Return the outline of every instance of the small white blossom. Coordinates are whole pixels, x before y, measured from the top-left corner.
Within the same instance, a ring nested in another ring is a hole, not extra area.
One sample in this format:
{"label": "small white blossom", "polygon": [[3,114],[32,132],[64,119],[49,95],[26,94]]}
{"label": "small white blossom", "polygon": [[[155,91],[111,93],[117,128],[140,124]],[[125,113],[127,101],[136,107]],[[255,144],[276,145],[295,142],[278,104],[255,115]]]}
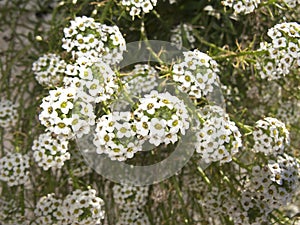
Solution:
{"label": "small white blossom", "polygon": [[217,63],[213,60],[207,55],[197,50],[192,51],[184,52],[184,58],[183,62],[174,65],[173,70],[173,80],[178,83],[178,88],[185,93],[189,94],[189,96],[199,98],[204,97],[213,91],[213,85],[218,85],[218,76],[217,74],[219,71],[217,67]]}
{"label": "small white blossom", "polygon": [[48,53],[40,57],[32,65],[32,71],[34,72],[36,80],[38,81],[38,83],[44,86],[53,87],[57,86],[61,84],[66,66],[66,63],[59,55]]}
{"label": "small white blossom", "polygon": [[19,153],[7,153],[6,155],[1,158],[0,159],[0,180],[7,182],[8,186],[13,186],[25,184],[30,181],[29,180],[29,160],[30,160],[28,155],[23,155]]}
{"label": "small white blossom", "polygon": [[196,137],[195,148],[197,152],[201,155],[203,160],[207,163],[215,162],[219,161],[223,163],[228,162],[232,160],[232,156],[237,153],[240,147],[242,146],[241,135],[237,127],[234,122],[230,121],[229,116],[225,113],[223,109],[217,106],[206,106],[199,112],[201,117],[204,121],[200,126],[199,132],[197,130]]}
{"label": "small white blossom", "polygon": [[285,124],[275,118],[269,117],[267,117],[262,120],[257,121],[253,132],[254,143],[253,150],[255,152],[261,152],[265,154],[266,155],[275,155],[282,154],[284,151],[285,147],[289,145],[289,132],[285,126]]}
{"label": "small white blossom", "polygon": [[4,99],[0,99],[0,127],[7,128],[11,128],[17,124],[18,118],[17,105],[12,103],[10,100]]}
{"label": "small white blossom", "polygon": [[175,28],[171,30],[172,34],[170,40],[171,40],[171,44],[175,46],[179,49],[183,49],[182,48],[184,45],[184,40],[186,40],[191,48],[194,48],[195,38],[192,33],[193,29],[191,25],[187,24],[180,24],[175,27]]}
{"label": "small white blossom", "polygon": [[48,170],[50,168],[61,168],[64,164],[65,161],[70,159],[70,154],[68,151],[68,140],[62,137],[55,136],[48,132],[49,133],[44,133],[39,135],[38,139],[34,140],[32,148],[33,152],[34,150],[33,156],[38,165],[38,166],[43,167],[44,170]]}
{"label": "small white blossom", "polygon": [[[100,57],[106,62],[110,64],[114,64],[120,61],[119,59],[122,59],[122,54],[126,47],[125,40],[119,30],[118,26],[109,26],[97,22],[92,18],[84,16],[80,17],[77,17],[73,20],[70,21],[70,26],[65,28],[64,29],[64,37],[62,41],[63,43],[62,47],[68,52],[71,52],[73,59],[76,60],[79,65],[83,66],[89,62],[96,63]],[[114,56],[117,54],[121,55],[117,57]],[[84,59],[84,61],[79,61]]]}

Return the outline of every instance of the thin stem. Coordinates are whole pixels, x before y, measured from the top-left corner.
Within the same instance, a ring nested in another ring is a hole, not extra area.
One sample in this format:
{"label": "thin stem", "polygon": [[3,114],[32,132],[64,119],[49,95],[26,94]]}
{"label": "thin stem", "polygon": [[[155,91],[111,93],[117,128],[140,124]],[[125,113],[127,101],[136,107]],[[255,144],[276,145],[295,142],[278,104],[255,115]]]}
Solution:
{"label": "thin stem", "polygon": [[145,43],[152,56],[162,65],[164,65],[165,64],[153,50],[151,46],[147,37],[146,31],[145,28],[144,20],[142,18],[141,23],[141,30],[140,28],[141,34],[141,38]]}
{"label": "thin stem", "polygon": [[185,224],[190,224],[189,221],[189,215],[187,210],[186,209],[183,197],[183,195],[180,189],[178,181],[175,175],[174,177],[173,175],[172,179],[172,183],[173,183],[177,194],[179,198],[180,204],[181,202],[183,212],[185,217],[184,220]]}

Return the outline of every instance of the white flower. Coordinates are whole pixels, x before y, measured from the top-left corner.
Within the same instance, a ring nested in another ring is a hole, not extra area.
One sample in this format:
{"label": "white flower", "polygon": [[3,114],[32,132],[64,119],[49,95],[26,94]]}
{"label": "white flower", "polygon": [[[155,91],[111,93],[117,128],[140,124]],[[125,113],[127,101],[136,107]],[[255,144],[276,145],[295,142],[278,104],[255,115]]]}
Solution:
{"label": "white flower", "polygon": [[32,71],[34,72],[36,80],[37,80],[39,84],[44,85],[42,86],[54,87],[60,84],[61,84],[66,66],[66,62],[58,55],[50,53],[47,53],[38,58],[38,60],[33,63],[32,66]]}
{"label": "white flower", "polygon": [[101,224],[101,220],[104,219],[104,201],[100,198],[96,196],[96,191],[93,189],[89,189],[85,191],[82,191],[78,189],[66,196],[62,202],[58,207],[57,211],[61,213],[57,216],[59,222],[61,221],[65,224],[77,224],[80,220],[80,224]]}
{"label": "white flower", "polygon": [[9,186],[13,186],[25,184],[29,182],[29,161],[30,159],[28,155],[23,155],[19,153],[7,153],[6,155],[1,158],[0,159],[0,180],[7,182],[8,187]]}
{"label": "white flower", "polygon": [[129,13],[132,17],[133,20],[136,17],[134,16],[138,16],[142,13],[140,12],[149,13],[152,9],[153,11],[153,7],[156,6],[157,2],[156,0],[130,0],[132,1],[126,0],[122,0],[121,3]]}
{"label": "white flower", "polygon": [[136,130],[137,128],[137,133],[144,137],[147,137],[149,133],[150,125],[149,118],[146,116],[144,115],[135,122]]}
{"label": "white flower", "polygon": [[152,118],[150,121],[150,135],[153,136],[157,136],[161,137],[165,135],[166,121],[167,120],[162,119]]}
{"label": "white flower", "polygon": [[35,221],[37,223],[42,225],[46,225],[50,224],[55,223],[58,218],[57,215],[58,211],[58,207],[62,202],[61,200],[55,197],[54,193],[52,193],[45,196],[41,197],[38,201],[34,210],[34,213],[37,218]]}
{"label": "white flower", "polygon": [[133,135],[134,135],[134,133],[131,127],[131,124],[127,122],[123,122],[125,123],[116,123],[115,126],[116,130],[117,128],[117,132],[116,137],[119,138],[127,137],[128,138]]}
{"label": "white flower", "polygon": [[93,74],[91,68],[82,66],[83,67],[80,67],[78,68],[79,72],[79,77],[83,79],[90,80],[94,79],[93,78]]}
{"label": "white flower", "polygon": [[237,13],[238,14],[246,11],[246,9],[245,5],[243,5],[242,1],[237,2],[236,4],[234,4],[233,8],[236,14]]}
{"label": "white flower", "polygon": [[6,128],[10,128],[16,125],[18,118],[17,105],[12,103],[10,100],[4,99],[0,99],[0,127]]}
{"label": "white flower", "polygon": [[282,154],[284,150],[285,146],[289,146],[289,133],[285,126],[285,124],[275,118],[269,117],[267,117],[262,120],[257,121],[255,125],[255,129],[253,132],[254,143],[253,150],[255,152],[262,152],[266,155],[275,155]]}
{"label": "white flower", "polygon": [[140,99],[141,103],[140,105],[140,109],[145,111],[149,114],[154,114],[156,109],[160,107],[160,104],[158,103],[156,98],[142,98],[144,99]]}
{"label": "white flower", "polygon": [[[81,17],[76,17],[75,19],[70,21],[70,25],[68,28],[64,28],[64,34],[63,43],[62,47],[68,52],[70,52],[75,63],[81,66],[86,66],[89,62],[95,63],[100,57],[106,62],[110,64],[114,64],[118,61],[114,58],[104,57],[112,52],[116,53],[116,49],[121,55],[126,48],[125,41],[117,26],[109,26],[97,22],[96,23],[94,19],[85,16]],[[112,45],[109,42],[109,40],[113,40]],[[122,57],[118,57],[119,59]]]}
{"label": "white flower", "polygon": [[34,140],[33,144],[32,149],[34,152],[33,156],[38,166],[43,167],[44,170],[47,170],[52,167],[53,168],[61,168],[64,164],[65,161],[70,159],[70,153],[66,150],[68,150],[68,141],[65,137],[59,136],[54,136],[49,132],[47,132],[39,135],[38,139]]}
{"label": "white flower", "polygon": [[173,80],[177,82],[179,89],[193,97],[199,98],[204,97],[213,90],[213,85],[218,85],[218,78],[217,74],[219,71],[217,67],[217,63],[213,60],[207,55],[197,50],[192,51],[184,52],[184,58],[183,62],[173,65]]}
{"label": "white flower", "polygon": [[223,109],[217,106],[205,106],[200,112],[199,111],[200,115],[205,121],[200,127],[199,131],[197,131],[196,136],[197,140],[194,144],[197,153],[201,154],[203,160],[207,163],[215,162],[220,161],[221,163],[228,162],[232,160],[232,156],[238,152],[238,150],[242,145],[241,139],[241,135],[234,123],[229,120],[229,116],[225,113]]}
{"label": "white flower", "polygon": [[158,72],[152,67],[147,64],[136,64],[134,69],[130,72],[128,76],[126,76],[124,80],[125,84],[125,87],[128,91],[130,95],[134,96],[138,96],[142,94],[148,93],[156,88],[158,85],[157,78],[158,80]]}
{"label": "white flower", "polygon": [[110,159],[115,160],[124,161],[129,158],[132,158],[136,152],[142,150],[142,145],[144,141],[137,137],[135,130],[133,129],[134,125],[131,116],[131,112],[114,112],[111,114],[103,116],[97,120],[95,132],[93,142],[96,147],[97,154],[106,154]]}
{"label": "white flower", "polygon": [[133,207],[140,208],[146,204],[147,202],[147,198],[149,190],[149,186],[133,186],[127,185],[115,184],[113,188],[113,195],[115,203],[119,205],[119,207]]}
{"label": "white flower", "polygon": [[152,91],[151,93],[144,96],[145,97],[140,99],[137,108],[133,112],[135,120],[136,132],[142,139],[147,140],[152,144],[157,146],[163,143],[169,144],[171,140],[173,144],[175,140],[178,140],[178,135],[184,135],[186,130],[189,126],[189,115],[186,108],[185,104],[180,100],[176,97],[167,92],[165,93],[159,93],[156,91]]}

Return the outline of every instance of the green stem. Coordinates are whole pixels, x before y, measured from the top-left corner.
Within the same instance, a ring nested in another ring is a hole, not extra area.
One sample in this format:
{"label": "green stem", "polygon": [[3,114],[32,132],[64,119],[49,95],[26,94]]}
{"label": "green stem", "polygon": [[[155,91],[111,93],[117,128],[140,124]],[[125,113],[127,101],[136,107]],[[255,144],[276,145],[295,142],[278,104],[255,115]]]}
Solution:
{"label": "green stem", "polygon": [[109,10],[111,7],[113,1],[111,0],[106,3],[104,8],[101,14],[101,16],[99,20],[100,23],[103,23],[106,18],[107,15]]}
{"label": "green stem", "polygon": [[20,187],[21,189],[20,194],[20,198],[21,212],[22,215],[25,215],[25,190],[24,185],[21,185]]}
{"label": "green stem", "polygon": [[252,134],[254,129],[252,126],[246,125],[238,121],[235,121],[235,122],[238,126],[244,133],[246,136]]}
{"label": "green stem", "polygon": [[141,24],[141,38],[145,43],[152,56],[162,65],[164,65],[165,64],[153,50],[151,46],[147,37],[146,30],[145,31],[145,26],[143,18],[142,17]]}
{"label": "green stem", "polygon": [[179,184],[176,178],[176,176],[173,176],[172,179],[172,183],[173,183],[177,194],[179,198],[180,204],[181,202],[183,212],[185,217],[184,219],[184,223],[186,224],[190,224],[189,219],[189,215],[187,209],[186,209],[183,197],[183,195],[180,189]]}
{"label": "green stem", "polygon": [[216,45],[205,40],[204,38],[200,37],[201,36],[197,33],[195,32],[193,33],[197,40],[201,43],[205,45],[214,49],[219,50],[219,51],[228,53],[228,51],[220,47],[219,47]]}
{"label": "green stem", "polygon": [[266,54],[268,52],[265,50],[259,50],[255,51],[248,51],[236,52],[238,53],[229,51],[227,53],[219,56],[217,56],[211,57],[215,60],[220,60],[224,59],[240,57],[249,55],[254,56],[258,56]]}
{"label": "green stem", "polygon": [[198,171],[205,182],[206,183],[210,186],[211,186],[211,182],[204,172],[201,167],[197,166],[197,171]]}

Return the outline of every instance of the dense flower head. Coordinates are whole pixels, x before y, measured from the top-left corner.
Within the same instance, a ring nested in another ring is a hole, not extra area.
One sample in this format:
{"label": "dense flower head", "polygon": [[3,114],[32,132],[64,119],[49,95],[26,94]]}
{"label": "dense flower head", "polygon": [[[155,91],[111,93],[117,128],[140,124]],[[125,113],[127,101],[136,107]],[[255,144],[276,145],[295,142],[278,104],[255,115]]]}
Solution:
{"label": "dense flower head", "polygon": [[29,161],[30,159],[28,155],[23,155],[20,153],[7,153],[6,155],[0,158],[0,179],[8,184],[8,186],[13,186],[25,184],[29,181]]}
{"label": "dense flower head", "polygon": [[221,107],[217,106],[205,106],[199,113],[201,117],[204,121],[200,126],[199,130],[196,134],[195,148],[197,153],[201,154],[203,160],[207,163],[220,161],[221,162],[228,162],[232,160],[232,156],[237,153],[240,147],[242,146],[241,135],[237,127],[234,122],[230,121],[229,117]]}
{"label": "dense flower head", "polygon": [[34,212],[36,218],[35,222],[40,225],[45,225],[54,224],[58,222],[58,209],[62,202],[63,201],[57,198],[56,198],[54,193],[50,193],[52,194],[49,194],[40,198],[37,203]]}
{"label": "dense flower head", "polygon": [[247,14],[251,13],[258,7],[261,2],[260,0],[223,0],[222,3],[225,7],[226,6],[230,8],[233,8],[235,14]]}
{"label": "dense flower head", "polygon": [[144,13],[148,13],[156,6],[157,2],[157,0],[137,0],[139,1],[133,0],[121,0],[121,5],[124,6],[127,11],[129,11],[130,17],[131,15],[134,20],[135,16],[139,16]]}
{"label": "dense flower head", "polygon": [[84,191],[77,189],[70,194],[65,197],[62,203],[58,208],[57,217],[59,221],[59,224],[63,225],[67,225],[74,224],[81,225],[90,224],[101,225],[104,218],[104,202],[101,198],[96,196],[96,191],[93,189],[91,189]]}
{"label": "dense flower head", "polygon": [[66,62],[58,55],[50,53],[47,53],[38,58],[38,60],[33,63],[32,66],[32,70],[38,83],[44,86],[50,87],[54,87],[61,84],[63,78],[66,65]]}
{"label": "dense flower head", "polygon": [[22,214],[20,206],[19,208],[18,205],[17,200],[10,198],[1,197],[0,200],[0,218],[1,222],[5,222],[2,224],[8,225],[23,224],[24,222],[24,217]]}
{"label": "dense flower head", "polygon": [[95,116],[93,110],[93,106],[88,102],[82,100],[78,98],[77,92],[77,88],[73,87],[59,87],[54,90],[50,90],[48,96],[44,97],[41,106],[41,111],[39,115],[39,119],[42,125],[46,126],[46,130],[52,132],[57,135],[61,135],[70,138],[74,138],[75,134],[79,137],[89,132],[90,126],[94,125],[95,121]]}
{"label": "dense flower head", "polygon": [[64,78],[64,82],[65,86],[71,86],[77,89],[77,96],[85,101],[93,103],[99,103],[111,99],[114,94],[118,88],[116,75],[108,64],[103,62],[99,62],[93,63],[88,61],[85,65],[72,64],[68,64],[65,72],[69,77]]}
{"label": "dense flower head", "polygon": [[113,191],[114,201],[118,204],[119,208],[123,209],[125,212],[128,208],[132,207],[133,208],[137,208],[141,209],[147,202],[147,198],[149,193],[149,187],[147,186],[132,186],[124,184],[115,184],[113,188]]}
{"label": "dense flower head", "polygon": [[129,210],[121,212],[119,216],[118,221],[116,224],[117,225],[150,225],[150,222],[146,213],[143,211],[138,210],[134,209],[129,209]]}
{"label": "dense flower head", "polygon": [[150,94],[146,94],[144,97],[139,99],[137,106],[133,113],[134,115],[136,131],[137,135],[141,138],[147,140],[152,144],[158,146],[161,144],[167,144],[174,143],[178,141],[180,135],[185,135],[186,130],[189,128],[189,115],[186,106],[183,101],[167,92],[163,93],[159,93],[153,89]]}
{"label": "dense flower head", "polygon": [[220,189],[216,187],[212,187],[212,189],[206,192],[206,194],[203,199],[199,202],[203,207],[206,213],[212,216],[218,215],[223,213],[225,214],[227,213],[227,209],[228,208],[224,207],[224,202],[226,202],[227,197],[229,194],[228,190],[220,190]]}
{"label": "dense flower head", "polygon": [[290,73],[293,68],[299,68],[300,64],[300,25],[295,22],[284,22],[276,25],[268,30],[268,35],[272,40],[270,43],[266,42],[261,43],[260,49],[267,51],[267,55],[259,59],[256,66],[262,79],[274,80],[279,79],[286,75]]}
{"label": "dense flower head", "polygon": [[104,115],[96,121],[96,125],[93,142],[96,147],[96,152],[99,154],[106,154],[110,159],[115,160],[124,161],[129,158],[133,157],[135,153],[142,150],[142,145],[144,141],[137,138],[136,135],[136,131],[134,128],[134,122],[132,116],[130,112],[114,112],[108,115]]}
{"label": "dense flower head", "polygon": [[158,86],[158,73],[155,68],[147,64],[136,64],[133,69],[129,74],[129,75],[125,77],[124,81],[126,90],[130,95],[135,96],[139,96],[142,94],[148,93],[153,90]]}
{"label": "dense flower head", "polygon": [[118,206],[120,212],[117,224],[120,225],[129,225],[133,224],[140,225],[146,225],[150,224],[149,220],[146,213],[145,213],[143,208],[146,204],[149,193],[149,186],[132,186],[125,184],[115,184],[113,188],[113,195],[114,201]]}
{"label": "dense flower head", "polygon": [[296,100],[297,101],[287,100],[289,101],[284,101],[280,102],[280,106],[278,108],[276,113],[276,117],[282,121],[286,124],[296,124],[300,119],[300,101]]}
{"label": "dense flower head", "polygon": [[48,170],[50,168],[61,168],[64,164],[65,161],[70,159],[70,154],[68,151],[68,146],[69,142],[66,138],[53,135],[49,132],[47,132],[39,135],[38,139],[34,140],[33,145],[32,147],[34,160],[37,162],[38,166],[43,167],[44,170]]}
{"label": "dense flower head", "polygon": [[16,125],[18,118],[17,105],[10,101],[11,100],[4,99],[0,99],[0,127],[6,128],[10,128]]}
{"label": "dense flower head", "polygon": [[253,151],[257,152],[261,152],[265,154],[266,155],[275,155],[282,154],[285,148],[285,147],[289,145],[289,132],[286,128],[284,123],[275,118],[269,117],[267,117],[263,119],[256,122],[255,127],[253,133],[254,142]]}
{"label": "dense flower head", "polygon": [[77,60],[82,59],[89,61],[95,62],[99,61],[99,58],[110,64],[114,64],[118,62],[122,59],[122,53],[126,48],[125,41],[117,26],[110,26],[97,22],[92,18],[84,16],[80,17],[77,17],[73,20],[70,21],[70,26],[65,28],[64,29],[63,47],[67,52],[71,52],[73,59]]}
{"label": "dense flower head", "polygon": [[171,30],[172,34],[170,40],[172,45],[176,46],[178,49],[182,49],[182,48],[184,45],[184,41],[186,40],[191,48],[194,48],[195,38],[192,33],[193,31],[193,27],[189,24],[180,24],[175,27],[175,28]]}
{"label": "dense flower head", "polygon": [[[199,203],[203,206],[203,208],[210,218],[214,221],[219,221],[217,216],[228,216],[230,221],[234,224],[241,225],[256,225],[267,224],[268,220],[268,214],[270,211],[266,202],[264,202],[257,198],[254,193],[246,189],[238,193],[241,195],[233,197],[234,194],[228,187],[224,189],[220,187],[213,186],[210,190],[207,190],[205,194]],[[221,222],[216,224],[222,224]]]}
{"label": "dense flower head", "polygon": [[251,183],[250,187],[252,192],[255,193],[257,199],[261,200],[267,204],[269,209],[277,209],[282,206],[286,204],[290,201],[292,196],[296,190],[298,186],[299,165],[296,159],[286,154],[277,156],[276,160],[269,160],[266,166],[254,166],[252,170],[252,174]]}
{"label": "dense flower head", "polygon": [[206,54],[199,51],[199,50],[190,51],[184,52],[184,60],[180,63],[174,64],[172,72],[173,72],[173,80],[176,81],[180,90],[188,94],[192,97],[199,98],[204,97],[213,91],[213,85],[218,85],[218,76],[217,74],[219,71],[217,63],[210,57]]}

